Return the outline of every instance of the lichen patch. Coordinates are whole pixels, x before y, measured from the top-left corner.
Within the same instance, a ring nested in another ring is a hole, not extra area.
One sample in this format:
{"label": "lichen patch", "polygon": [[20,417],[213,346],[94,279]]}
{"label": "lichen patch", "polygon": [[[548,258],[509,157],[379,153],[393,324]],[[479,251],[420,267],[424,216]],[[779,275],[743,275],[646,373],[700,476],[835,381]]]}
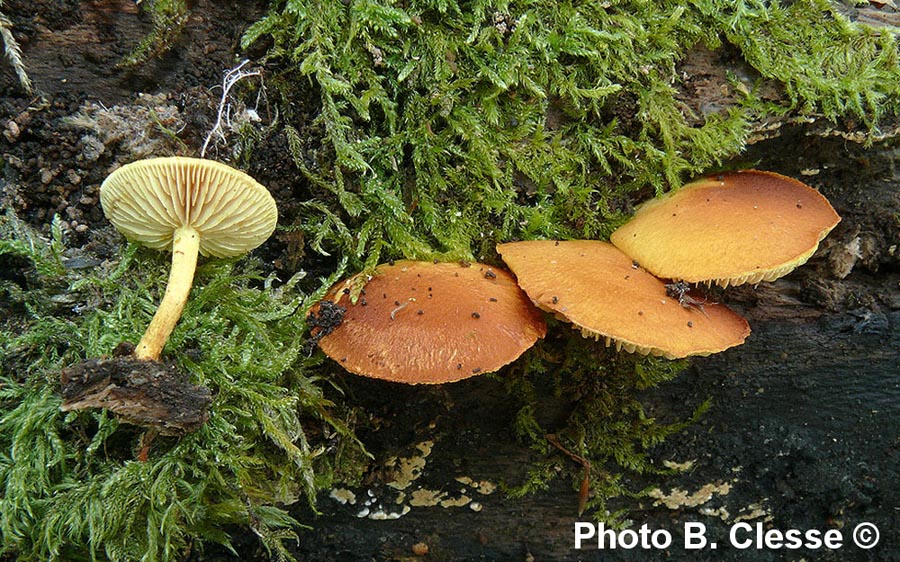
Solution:
{"label": "lichen patch", "polygon": [[654,504],[655,506],[664,505],[670,509],[674,510],[686,507],[696,507],[704,504],[710,501],[716,495],[723,496],[727,495],[731,490],[731,484],[727,482],[722,483],[708,483],[693,493],[677,488],[673,489],[670,494],[665,494],[661,489],[655,488],[649,492],[649,496],[657,500]]}
{"label": "lichen patch", "polygon": [[482,495],[489,495],[495,492],[497,488],[496,484],[487,480],[476,481],[467,476],[456,477],[455,480],[460,483],[471,488],[476,492]]}
{"label": "lichen patch", "polygon": [[695,462],[695,458],[694,460],[690,460],[679,463],[671,460],[664,460],[663,464],[666,468],[680,472],[686,472],[692,469]]}
{"label": "lichen patch", "polygon": [[344,505],[348,504],[351,505],[356,505],[356,495],[351,490],[343,488],[336,488],[331,490],[329,497],[340,503]]}
{"label": "lichen patch", "polygon": [[423,489],[415,490],[412,494],[409,505],[415,507],[426,507],[438,505],[446,498],[446,493],[434,490],[427,489]]}
{"label": "lichen patch", "polygon": [[475,494],[489,495],[497,491],[497,485],[487,480],[476,480],[468,476],[458,476],[454,480],[461,485],[458,490],[452,491],[428,488],[421,485],[413,486],[422,476],[435,444],[433,440],[425,440],[413,446],[414,452],[409,456],[389,458],[384,464],[388,482],[373,483],[371,488],[361,492],[340,488],[330,491],[330,497],[342,505],[357,505],[353,513],[358,517],[373,520],[390,520],[397,519],[409,513],[412,508],[431,507],[453,508],[468,507],[474,512],[480,512],[484,505],[471,499]]}
{"label": "lichen patch", "polygon": [[457,507],[464,507],[468,505],[472,501],[471,498],[465,495],[463,495],[457,498],[449,498],[445,499],[440,502],[440,506],[444,508]]}
{"label": "lichen patch", "polygon": [[732,523],[761,519],[766,523],[774,519],[773,515],[762,504],[756,503],[752,503],[742,509],[740,513],[733,518]]}
{"label": "lichen patch", "polygon": [[433,441],[428,440],[420,443],[415,446],[420,454],[407,457],[393,457],[385,464],[395,470],[395,477],[393,481],[387,483],[387,485],[397,490],[405,490],[416,480],[420,477],[427,463],[426,459],[431,453],[434,443]]}

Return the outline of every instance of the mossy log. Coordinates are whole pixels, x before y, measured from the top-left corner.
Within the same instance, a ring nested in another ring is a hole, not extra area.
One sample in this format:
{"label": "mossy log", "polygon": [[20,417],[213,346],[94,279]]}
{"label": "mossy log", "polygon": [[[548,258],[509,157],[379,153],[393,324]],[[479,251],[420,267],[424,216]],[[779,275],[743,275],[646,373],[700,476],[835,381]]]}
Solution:
{"label": "mossy log", "polygon": [[[842,528],[846,533],[863,520],[879,525],[883,539],[871,559],[887,559],[899,552],[900,458],[900,297],[900,194],[900,153],[888,143],[869,151],[845,140],[866,140],[857,123],[797,122],[784,115],[762,123],[742,161],[808,181],[830,198],[844,219],[808,267],[777,283],[728,293],[724,298],[748,317],[754,332],[745,345],[714,357],[693,360],[684,374],[641,395],[649,414],[671,422],[684,420],[708,397],[713,407],[697,423],[649,452],[656,463],[670,462],[687,470],[663,477],[631,477],[630,489],[660,488],[659,497],[624,498],[616,502],[633,522],[672,530],[678,544],[682,522],[703,521],[718,538],[738,516],[782,528]],[[327,491],[318,496],[318,513],[296,506],[292,513],[307,526],[291,550],[299,560],[400,560],[414,557],[413,544],[428,544],[428,560],[552,560],[605,559],[610,553],[577,552],[572,549],[582,467],[554,448],[544,456],[517,442],[512,429],[517,410],[509,401],[501,374],[434,388],[395,387],[346,375],[336,383],[347,392],[340,399],[370,414],[369,433],[359,436],[378,460],[353,491],[357,504],[342,504]],[[114,69],[150,31],[153,23],[129,0],[81,2],[5,0],[3,7],[21,41],[25,62],[37,91],[75,106],[87,99],[112,103],[132,99],[138,91],[179,92],[214,86],[232,60],[241,32],[264,12],[266,3],[194,1],[177,50],[129,71]],[[680,66],[679,98],[698,116],[722,103],[722,88],[748,71],[727,49],[710,51],[699,48]],[[28,102],[21,101],[13,69],[0,64],[4,106],[17,109],[2,123],[11,154],[30,141]],[[229,528],[240,557],[214,546],[190,551],[193,560],[266,559],[256,535],[243,527]],[[511,498],[503,487],[521,485],[531,465],[551,458],[560,475],[546,490],[519,498]],[[561,427],[576,398],[549,394],[538,417],[547,430]],[[424,459],[400,504],[394,486],[403,463],[389,462],[390,457]],[[41,170],[53,167],[43,159],[22,175],[25,187],[39,189]],[[847,7],[859,20],[885,20],[875,6]],[[432,491],[431,500],[448,506],[409,506],[415,490]],[[818,554],[825,560],[864,558],[860,550]],[[205,128],[210,106],[201,106],[208,114],[187,117],[195,129]],[[757,560],[758,551],[729,552],[735,560]],[[694,559],[694,554],[673,548],[668,559]],[[646,552],[623,553],[620,559],[647,560]],[[368,517],[380,510],[400,517],[378,520]],[[267,154],[266,163],[285,164]],[[199,110],[187,100],[184,111]],[[709,501],[695,499],[706,489]],[[885,137],[897,133],[886,126]]]}
{"label": "mossy log", "polygon": [[[897,422],[900,374],[900,309],[871,313],[825,313],[774,301],[793,297],[776,290],[762,302],[744,309],[755,330],[747,344],[717,356],[698,360],[675,380],[645,395],[654,415],[668,418],[689,413],[690,406],[710,396],[715,404],[699,424],[672,438],[652,453],[661,462],[691,463],[690,471],[658,479],[650,485],[662,490],[661,499],[623,500],[635,529],[642,524],[671,531],[678,546],[684,522],[703,522],[717,541],[726,542],[729,526],[742,516],[778,528],[851,528],[863,520],[880,526],[884,539],[879,552],[890,553],[900,546],[894,505],[900,493],[896,470],[900,457],[900,427]],[[320,516],[303,515],[312,528],[303,532],[296,550],[300,560],[333,559],[401,560],[413,556],[413,544],[428,544],[430,560],[554,560],[599,559],[610,553],[573,550],[574,526],[577,517],[579,466],[553,451],[566,478],[555,481],[546,492],[512,499],[500,491],[484,496],[458,480],[464,477],[514,485],[523,481],[525,467],[540,459],[517,443],[509,430],[514,412],[502,404],[503,394],[499,382],[475,381],[446,388],[451,411],[436,412],[434,430],[421,423],[414,432],[402,422],[389,425],[378,439],[385,443],[436,440],[421,479],[411,487],[446,492],[447,498],[472,497],[467,507],[417,506],[397,520],[374,520],[358,515],[380,509],[399,511],[388,488],[374,481],[355,490],[358,503],[345,506],[323,493],[319,501]],[[404,392],[394,395],[397,401],[408,400],[416,407],[429,401]],[[673,547],[667,559],[688,560],[693,553]],[[617,553],[617,559],[641,561],[647,552]],[[755,560],[756,553],[730,551],[736,560]],[[547,408],[558,410],[562,405],[554,401]],[[383,408],[402,410],[395,402]]]}
{"label": "mossy log", "polygon": [[[693,359],[685,373],[641,395],[649,414],[668,421],[685,418],[707,397],[713,404],[699,422],[650,451],[654,462],[680,468],[667,477],[627,478],[633,490],[658,489],[650,497],[622,499],[613,504],[628,510],[627,522],[671,531],[676,546],[668,550],[667,560],[690,560],[697,554],[680,548],[684,522],[703,522],[712,538],[726,544],[730,526],[741,519],[779,529],[841,529],[845,538],[860,521],[874,522],[883,533],[876,555],[888,557],[900,549],[900,532],[894,507],[900,497],[900,405],[900,222],[900,175],[896,173],[900,151],[888,145],[868,150],[835,138],[822,138],[801,127],[750,148],[747,158],[797,178],[805,175],[834,203],[844,220],[809,265],[779,281],[729,289],[718,295],[749,319],[753,332],[745,344],[712,357]],[[420,478],[408,489],[439,490],[450,500],[466,495],[480,507],[416,506],[397,520],[378,521],[359,516],[363,509],[400,511],[380,472],[356,489],[357,505],[342,504],[327,494],[320,495],[319,514],[296,548],[300,561],[327,558],[398,560],[413,557],[413,544],[426,543],[432,560],[605,560],[610,551],[573,550],[577,513],[581,467],[559,451],[547,447],[563,477],[550,482],[548,490],[516,499],[502,492],[502,485],[521,485],[529,467],[546,458],[520,445],[511,430],[516,412],[503,391],[502,374],[496,379],[476,379],[428,391],[417,388],[375,393],[370,383],[347,380],[350,400],[360,400],[385,420],[370,442],[374,451],[390,455],[409,453],[421,440],[435,441]],[[574,404],[570,398],[549,395],[540,416],[548,430],[560,427]],[[481,494],[464,480],[497,482],[501,489],[490,495]],[[759,551],[728,549],[731,560],[758,560]],[[648,552],[619,550],[615,559],[645,560]],[[826,560],[852,559],[858,552],[834,551],[823,555]]]}

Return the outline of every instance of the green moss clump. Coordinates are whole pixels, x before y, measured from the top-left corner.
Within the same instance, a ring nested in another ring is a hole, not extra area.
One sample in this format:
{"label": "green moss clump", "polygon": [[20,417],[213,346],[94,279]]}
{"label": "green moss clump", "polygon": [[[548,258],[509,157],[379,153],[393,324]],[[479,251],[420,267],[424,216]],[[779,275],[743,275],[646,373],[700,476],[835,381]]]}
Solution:
{"label": "green moss clump", "polygon": [[[514,368],[515,374],[504,379],[511,395],[522,403],[513,427],[519,439],[541,456],[531,467],[524,482],[507,484],[509,494],[519,496],[548,488],[551,481],[565,474],[572,475],[574,489],[579,490],[584,470],[552,445],[548,437],[550,433],[567,451],[588,461],[591,466],[589,477],[590,495],[584,506],[585,514],[614,526],[624,525],[628,510],[611,508],[617,498],[643,496],[647,491],[635,482],[643,478],[667,474],[671,471],[654,463],[651,454],[653,447],[697,420],[709,406],[708,402],[700,403],[688,419],[673,423],[664,423],[647,415],[642,400],[642,391],[674,378],[682,371],[686,363],[611,351],[600,342],[575,336],[561,346],[559,341],[540,342],[536,349]],[[566,420],[542,421],[539,414],[548,392],[569,402],[571,406]],[[557,323],[556,330],[567,330],[567,325]]]}
{"label": "green moss clump", "polygon": [[[874,131],[883,116],[897,114],[900,89],[896,39],[848,21],[824,1],[775,2],[703,0],[684,2],[630,0],[603,2],[476,0],[346,1],[280,0],[244,35],[244,47],[266,36],[272,44],[267,56],[277,71],[269,80],[281,93],[292,155],[312,186],[313,196],[299,225],[316,250],[350,257],[352,265],[371,265],[387,257],[466,259],[494,256],[494,242],[531,238],[604,238],[623,219],[632,198],[667,190],[739,153],[756,122],[780,113],[861,119]],[[685,105],[680,64],[697,48],[717,49],[727,43],[744,58],[748,83],[738,83],[716,110],[695,114]],[[775,100],[757,93],[759,84],[772,85],[781,95]],[[313,123],[302,122],[312,111]]]}
{"label": "green moss clump", "polygon": [[186,0],[147,0],[144,5],[152,20],[152,28],[149,34],[141,40],[134,50],[122,59],[118,66],[130,67],[137,66],[151,59],[158,57],[171,50],[187,22],[189,13]]}
{"label": "green moss clump", "polygon": [[[200,267],[191,300],[169,343],[181,368],[215,391],[208,424],[182,439],[157,437],[146,463],[132,459],[143,433],[101,412],[60,413],[57,376],[63,366],[110,352],[121,340],[135,340],[146,326],[165,281],[164,259],[129,246],[120,262],[95,271],[65,268],[59,227],[50,241],[41,240],[7,213],[0,221],[0,257],[23,277],[0,279],[0,329],[0,525],[2,552],[26,560],[89,558],[164,560],[176,558],[198,538],[228,545],[224,524],[250,525],[276,554],[295,525],[282,505],[312,495],[344,465],[335,453],[358,459],[360,450],[310,374],[322,356],[303,351],[304,311],[341,275],[391,258],[495,259],[495,242],[531,238],[605,238],[627,215],[634,200],[669,189],[739,153],[757,121],[784,114],[857,119],[875,133],[883,119],[897,116],[900,87],[896,39],[847,21],[822,0],[777,3],[749,0],[559,2],[492,0],[273,0],[268,15],[246,31],[244,46],[263,38],[270,43],[268,84],[291,159],[306,177],[310,198],[292,206],[292,225],[316,252],[335,254],[337,270],[302,293],[297,279],[277,289],[247,261],[211,262]],[[563,360],[543,359],[519,366],[536,375],[553,364],[556,392],[577,398],[567,426],[556,433],[563,445],[592,462],[595,494],[588,508],[602,514],[611,495],[632,493],[609,468],[617,465],[639,473],[653,470],[645,451],[677,428],[647,418],[634,391],[674,376],[678,364],[604,353],[575,335]],[[747,65],[749,78],[716,111],[694,114],[683,102],[681,65],[697,47],[717,49],[729,46]],[[155,30],[125,64],[132,64],[166,50],[181,30],[187,9],[185,0],[156,0],[151,7]],[[524,382],[518,428],[524,441],[548,451]],[[543,486],[550,473],[544,464],[522,490]],[[243,162],[253,157],[251,141],[241,148]],[[780,96],[762,96],[763,86],[774,86]]]}
{"label": "green moss clump", "polygon": [[211,261],[200,266],[191,298],[167,348],[182,350],[168,356],[196,382],[214,391],[207,424],[182,438],[155,437],[146,463],[134,459],[144,432],[101,411],[60,412],[59,370],[84,359],[108,354],[123,340],[136,341],[148,323],[166,283],[166,257],[130,245],[118,262],[82,270],[66,268],[61,259],[64,247],[58,223],[54,223],[52,241],[43,240],[8,213],[0,216],[0,260],[22,273],[21,278],[0,279],[0,299],[8,309],[0,328],[0,527],[2,552],[22,560],[110,559],[155,561],[180,559],[197,539],[229,545],[227,524],[250,526],[274,556],[286,554],[282,540],[292,536],[298,522],[289,516],[285,506],[305,498],[311,503],[318,488],[329,484],[330,466],[342,464],[342,457],[318,462],[325,446],[355,454],[359,446],[307,369],[317,362],[304,349],[305,309],[318,295],[303,295],[297,287],[300,275],[278,288],[256,271],[251,260]]}
{"label": "green moss clump", "polygon": [[[860,120],[874,134],[884,117],[897,115],[900,90],[898,47],[895,34],[863,25],[856,24],[835,13],[830,3],[822,0],[809,0],[802,2],[787,2],[774,8],[763,2],[739,2],[734,10],[718,16],[723,21],[722,32],[725,39],[739,48],[746,61],[765,78],[777,81],[783,88],[788,102],[780,106],[769,105],[766,109],[773,112],[795,110],[804,115],[821,115],[833,121],[843,118]],[[713,16],[717,15],[715,4],[703,8]]]}

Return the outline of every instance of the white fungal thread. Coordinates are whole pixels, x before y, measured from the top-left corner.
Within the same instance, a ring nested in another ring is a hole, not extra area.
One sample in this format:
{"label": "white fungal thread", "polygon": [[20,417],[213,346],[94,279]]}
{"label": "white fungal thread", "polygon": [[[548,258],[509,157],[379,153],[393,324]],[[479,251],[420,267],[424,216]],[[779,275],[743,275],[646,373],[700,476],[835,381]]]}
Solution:
{"label": "white fungal thread", "polygon": [[200,157],[203,158],[212,139],[216,136],[217,142],[226,142],[226,138],[223,129],[227,128],[231,128],[231,105],[228,101],[231,89],[240,81],[246,78],[259,76],[263,75],[260,70],[248,71],[244,71],[243,67],[247,65],[250,61],[247,58],[234,68],[225,73],[221,87],[222,89],[222,95],[218,107],[216,122],[208,134],[201,149]]}

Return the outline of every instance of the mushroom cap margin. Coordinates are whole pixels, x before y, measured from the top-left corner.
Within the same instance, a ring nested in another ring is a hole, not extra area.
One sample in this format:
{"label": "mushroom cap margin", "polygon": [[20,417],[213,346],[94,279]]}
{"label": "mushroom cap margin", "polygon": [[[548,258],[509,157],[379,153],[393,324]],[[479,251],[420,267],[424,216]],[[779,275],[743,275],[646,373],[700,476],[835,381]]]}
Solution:
{"label": "mushroom cap margin", "polygon": [[692,282],[714,282],[723,286],[771,281],[787,274],[807,261],[817,249],[820,241],[838,224],[840,218],[825,197],[802,182],[773,172],[747,170],[721,174],[692,182],[675,191],[642,204],[631,219],[611,235],[610,241],[657,277]]}

